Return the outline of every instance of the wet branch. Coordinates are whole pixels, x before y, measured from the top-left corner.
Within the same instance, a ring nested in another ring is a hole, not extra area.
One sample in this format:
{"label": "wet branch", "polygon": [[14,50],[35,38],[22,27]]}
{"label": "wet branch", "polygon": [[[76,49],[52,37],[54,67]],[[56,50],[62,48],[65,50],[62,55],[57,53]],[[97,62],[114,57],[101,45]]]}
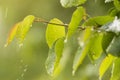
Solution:
{"label": "wet branch", "polygon": [[[70,26],[67,24],[62,24],[52,23],[41,18],[37,18],[33,21],[36,22],[41,22],[47,24],[57,25],[66,27],[67,28]],[[83,30],[85,30],[85,28],[81,26],[79,26],[78,29]]]}

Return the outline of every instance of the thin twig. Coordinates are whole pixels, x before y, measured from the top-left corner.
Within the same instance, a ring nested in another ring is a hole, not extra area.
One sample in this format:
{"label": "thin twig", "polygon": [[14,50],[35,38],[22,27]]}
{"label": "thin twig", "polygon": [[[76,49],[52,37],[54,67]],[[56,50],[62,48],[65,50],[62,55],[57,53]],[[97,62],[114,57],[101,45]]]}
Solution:
{"label": "thin twig", "polygon": [[43,19],[39,18],[37,18],[33,21],[38,22],[42,22],[48,24],[56,25],[68,27],[68,24],[62,24],[52,23]]}
{"label": "thin twig", "polygon": [[[41,22],[47,24],[57,25],[66,27],[67,28],[70,26],[67,24],[62,24],[52,23],[41,18],[37,18],[33,21],[36,22]],[[85,28],[81,26],[78,26],[78,29],[83,30],[85,30]]]}

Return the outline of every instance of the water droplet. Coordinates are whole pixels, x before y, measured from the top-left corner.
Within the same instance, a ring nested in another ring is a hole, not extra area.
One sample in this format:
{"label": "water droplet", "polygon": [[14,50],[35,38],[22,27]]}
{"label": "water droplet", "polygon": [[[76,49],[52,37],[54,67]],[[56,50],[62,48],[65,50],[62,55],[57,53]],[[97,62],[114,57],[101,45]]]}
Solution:
{"label": "water droplet", "polygon": [[22,71],[26,72],[27,70],[27,68]]}
{"label": "water droplet", "polygon": [[65,38],[64,43],[67,43],[67,39],[66,40]]}
{"label": "water droplet", "polygon": [[29,65],[25,65],[25,68],[29,67],[27,66]]}
{"label": "water droplet", "polygon": [[84,42],[80,42],[80,46],[83,47],[84,46]]}
{"label": "water droplet", "polygon": [[21,75],[22,79],[24,77],[24,73],[22,73]]}
{"label": "water droplet", "polygon": [[3,46],[5,47],[9,46],[8,45],[8,43]]}
{"label": "water droplet", "polygon": [[20,49],[23,45],[23,43],[20,43],[19,45]]}
{"label": "water droplet", "polygon": [[72,71],[72,76],[76,75],[75,74],[75,70]]}

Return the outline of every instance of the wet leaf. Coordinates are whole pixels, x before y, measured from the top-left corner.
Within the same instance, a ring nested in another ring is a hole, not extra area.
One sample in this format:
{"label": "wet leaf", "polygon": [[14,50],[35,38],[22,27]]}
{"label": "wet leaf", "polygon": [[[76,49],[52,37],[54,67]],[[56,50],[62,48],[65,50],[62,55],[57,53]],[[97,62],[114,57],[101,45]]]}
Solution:
{"label": "wet leaf", "polygon": [[[63,26],[58,25],[48,24],[46,31],[46,40],[49,47],[50,49],[53,45],[53,44],[56,40],[60,38],[65,37],[65,27]],[[63,22],[62,22],[56,18],[53,19],[49,22],[59,24],[63,24]]]}
{"label": "wet leaf", "polygon": [[48,57],[46,61],[46,64],[45,64],[48,74],[54,77],[55,77],[60,73],[61,69],[60,59],[61,59],[64,46],[64,38],[60,38],[62,39],[59,39],[56,41],[55,42],[52,47],[52,48],[49,49]]}
{"label": "wet leaf", "polygon": [[24,19],[19,26],[17,30],[17,37],[19,41],[19,44],[23,43],[23,41],[27,33],[32,25],[32,24],[34,21],[35,17],[32,15],[28,15],[28,16],[24,18]]}
{"label": "wet leaf", "polygon": [[94,17],[87,20],[83,25],[84,26],[100,26],[112,21],[113,21],[114,17],[108,16],[96,16],[98,17]]}
{"label": "wet leaf", "polygon": [[61,5],[66,8],[68,7],[77,6],[85,3],[87,1],[85,0],[60,0]]}
{"label": "wet leaf", "polygon": [[109,53],[115,56],[119,57],[120,55],[120,36],[115,36],[107,49],[107,53]]}
{"label": "wet leaf", "polygon": [[110,44],[113,39],[115,35],[113,32],[105,32],[103,36],[102,43],[102,48],[105,53],[106,53],[106,50]]}
{"label": "wet leaf", "polygon": [[17,31],[18,28],[21,23],[20,21],[19,23],[15,24],[15,25],[11,30],[10,32],[6,43],[5,46],[6,47],[9,45],[16,35]]}
{"label": "wet leaf", "polygon": [[91,60],[93,61],[99,58],[103,51],[102,48],[102,43],[103,33],[98,33],[96,32],[92,34],[91,37],[88,42],[90,46],[89,51],[88,53]]}
{"label": "wet leaf", "polygon": [[92,32],[91,31],[91,27],[90,27],[86,28],[86,30],[84,32],[84,34],[83,41],[80,41],[84,44],[82,45],[80,45],[79,48],[78,48],[76,53],[75,54],[74,60],[73,63],[73,70],[72,74],[74,75],[76,71],[80,65],[80,63],[81,65],[83,61],[87,54],[89,50],[90,45],[87,43],[89,42],[87,42],[90,37],[90,36]]}
{"label": "wet leaf", "polygon": [[116,9],[120,11],[120,1],[118,0],[114,0],[114,4],[116,8]]}
{"label": "wet leaf", "polygon": [[119,72],[120,68],[120,58],[118,58],[115,60],[114,61],[112,69],[112,74],[110,80],[120,80],[120,70]]}
{"label": "wet leaf", "polygon": [[109,54],[109,55],[104,58],[100,66],[99,71],[99,78],[101,79],[105,73],[111,65],[113,61],[115,58],[115,57]]}
{"label": "wet leaf", "polygon": [[67,38],[69,38],[74,34],[78,27],[80,23],[83,18],[83,17],[85,14],[85,9],[82,7],[78,7],[75,11],[72,16],[72,18],[69,24],[67,36]]}

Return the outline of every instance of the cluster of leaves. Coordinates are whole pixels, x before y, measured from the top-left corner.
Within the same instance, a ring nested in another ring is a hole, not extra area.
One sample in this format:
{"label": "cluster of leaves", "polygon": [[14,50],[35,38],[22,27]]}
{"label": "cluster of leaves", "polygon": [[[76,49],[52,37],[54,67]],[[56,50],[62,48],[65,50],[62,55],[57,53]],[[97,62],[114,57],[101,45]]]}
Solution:
{"label": "cluster of leaves", "polygon": [[[118,14],[120,10],[120,1],[118,0],[105,0],[105,2],[113,2],[114,6],[108,15],[104,16],[99,16],[88,18],[87,19],[87,14],[85,8],[79,5],[86,3],[85,2],[88,0],[60,0],[61,3],[63,7],[67,8],[70,7],[77,7],[75,11],[74,10],[70,23],[66,26],[68,26],[67,30],[65,30],[66,25],[61,21],[59,19],[55,18],[51,20],[48,23],[46,31],[46,41],[49,47],[49,50],[48,57],[45,64],[46,66],[47,71],[51,76],[55,76],[60,73],[61,69],[61,65],[60,60],[61,60],[64,47],[64,45],[73,35],[78,29],[82,30],[83,36],[82,40],[80,40],[82,44],[80,44],[77,51],[76,51],[73,63],[73,76],[80,65],[83,61],[87,54],[88,55],[89,55],[91,61],[94,61],[100,58],[101,54],[105,52],[106,56],[101,63],[99,70],[99,74],[100,78],[101,79],[110,66],[113,65],[112,70],[112,74],[110,80],[119,80],[120,78],[120,74],[119,70],[120,64],[120,57],[119,59],[120,53],[120,48],[119,50],[120,44],[120,34],[119,36],[120,30],[120,20],[116,18],[119,17]],[[16,24],[12,29],[9,35],[6,45],[7,46],[13,39],[15,36],[18,40],[19,44],[21,44],[22,43],[24,39],[26,34],[30,28],[32,24],[35,20],[37,18],[33,17],[35,16],[29,15],[22,21]]]}

